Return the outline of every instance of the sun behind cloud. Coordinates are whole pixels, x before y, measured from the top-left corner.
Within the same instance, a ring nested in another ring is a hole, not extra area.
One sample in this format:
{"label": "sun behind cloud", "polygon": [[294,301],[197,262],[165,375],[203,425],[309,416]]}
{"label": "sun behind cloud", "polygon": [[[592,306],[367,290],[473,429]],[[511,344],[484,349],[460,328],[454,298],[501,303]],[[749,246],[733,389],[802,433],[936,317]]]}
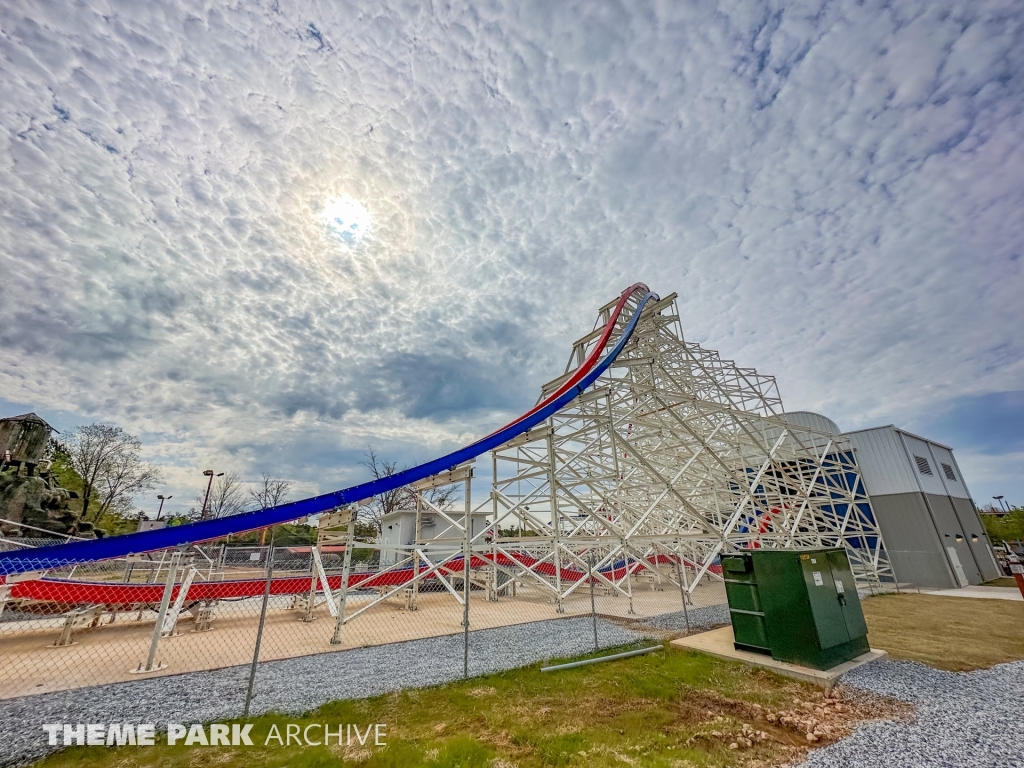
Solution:
{"label": "sun behind cloud", "polygon": [[369,211],[358,201],[346,194],[330,199],[326,204],[321,213],[321,218],[325,222],[330,233],[346,245],[353,246],[359,242],[368,234],[371,224],[371,217]]}

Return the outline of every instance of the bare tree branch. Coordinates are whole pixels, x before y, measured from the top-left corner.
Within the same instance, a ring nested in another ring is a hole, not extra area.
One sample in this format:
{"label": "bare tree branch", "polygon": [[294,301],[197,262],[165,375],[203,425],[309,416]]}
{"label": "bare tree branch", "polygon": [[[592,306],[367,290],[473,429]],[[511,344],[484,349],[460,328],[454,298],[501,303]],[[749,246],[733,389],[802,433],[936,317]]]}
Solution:
{"label": "bare tree branch", "polygon": [[72,467],[83,479],[83,501],[82,518],[86,519],[93,496],[99,504],[96,519],[108,510],[125,514],[130,511],[133,497],[154,487],[160,476],[158,469],[142,461],[140,457],[141,441],[117,426],[102,424],[93,424],[76,428],[68,436],[66,450]]}
{"label": "bare tree branch", "polygon": [[102,487],[99,494],[100,502],[98,517],[109,510],[127,516],[131,511],[133,497],[154,487],[161,476],[159,470],[138,460],[136,455],[125,453],[114,455],[108,466],[108,470],[102,480]]}
{"label": "bare tree branch", "polygon": [[[361,513],[365,513],[369,519],[363,521],[370,523],[375,527],[379,535],[381,531],[381,517],[402,508],[407,508],[410,502],[408,490],[399,488],[374,497],[372,503],[361,509]],[[399,471],[397,462],[388,461],[378,456],[372,447],[368,447],[365,456],[365,460],[360,463],[369,470],[375,480],[391,477]]]}
{"label": "bare tree branch", "polygon": [[[371,504],[363,508],[369,519],[364,521],[374,526],[378,535],[382,532],[381,519],[386,515],[396,511],[416,510],[415,493],[406,486],[375,496]],[[380,479],[392,476],[403,470],[399,468],[397,462],[384,460],[369,445],[361,465],[369,469],[374,479]],[[425,495],[430,502],[442,509],[449,509],[457,498],[455,485],[428,490]]]}
{"label": "bare tree branch", "polygon": [[261,480],[255,489],[249,489],[249,495],[252,500],[261,510],[275,507],[287,500],[291,485],[288,481],[273,479],[263,472]]}
{"label": "bare tree branch", "polygon": [[[210,519],[231,516],[245,511],[245,495],[237,472],[228,472],[222,476],[215,477],[211,487],[209,499],[206,506],[207,515]],[[196,507],[201,511],[205,493],[196,498]]]}

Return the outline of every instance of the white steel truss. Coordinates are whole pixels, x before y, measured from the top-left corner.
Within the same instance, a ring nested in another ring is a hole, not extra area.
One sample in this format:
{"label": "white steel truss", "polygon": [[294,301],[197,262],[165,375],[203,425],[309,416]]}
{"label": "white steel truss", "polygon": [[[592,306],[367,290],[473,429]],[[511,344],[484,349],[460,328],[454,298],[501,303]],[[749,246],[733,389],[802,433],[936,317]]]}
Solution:
{"label": "white steel truss", "polygon": [[[543,425],[492,452],[491,524],[487,531],[493,566],[516,578],[531,577],[547,585],[559,604],[584,582],[581,571],[623,595],[632,596],[631,581],[640,570],[662,575],[658,565],[684,563],[686,568],[675,568],[675,576],[690,593],[702,577],[713,577],[718,555],[739,549],[845,547],[859,583],[872,586],[894,578],[853,453],[846,439],[787,423],[774,379],[738,365],[683,338],[673,295],[646,308],[629,343],[614,364],[587,391]],[[611,304],[601,309],[593,332],[576,342],[564,375],[544,386],[543,393],[552,391],[582,363],[608,317]]]}
{"label": "white steel truss", "polygon": [[[857,581],[865,587],[895,581],[853,453],[846,439],[787,423],[774,378],[724,360],[715,352],[684,340],[673,295],[646,308],[628,345],[610,368],[589,389],[544,423],[491,452],[491,491],[486,500],[472,498],[473,468],[467,464],[418,482],[408,489],[416,498],[415,535],[408,545],[389,545],[398,559],[376,574],[377,596],[347,615],[343,586],[337,599],[337,629],[402,591],[413,611],[422,585],[432,578],[465,607],[470,588],[483,590],[489,600],[515,595],[515,583],[542,587],[562,612],[562,602],[592,582],[608,594],[623,594],[633,606],[633,581],[642,574],[649,582],[669,581],[689,596],[703,579],[720,579],[719,555],[747,548],[797,548],[846,547]],[[609,319],[610,304],[600,309],[594,330],[575,343],[564,375],[542,387],[542,398],[566,380],[586,358]],[[463,485],[463,509],[443,508],[430,501],[430,490],[449,485]],[[441,523],[426,537],[420,524],[426,515]],[[411,578],[384,582],[383,577],[412,568]],[[477,515],[488,515],[487,524],[476,531],[469,523]],[[633,299],[619,322],[624,326],[636,307]],[[347,548],[382,548],[349,540]]]}

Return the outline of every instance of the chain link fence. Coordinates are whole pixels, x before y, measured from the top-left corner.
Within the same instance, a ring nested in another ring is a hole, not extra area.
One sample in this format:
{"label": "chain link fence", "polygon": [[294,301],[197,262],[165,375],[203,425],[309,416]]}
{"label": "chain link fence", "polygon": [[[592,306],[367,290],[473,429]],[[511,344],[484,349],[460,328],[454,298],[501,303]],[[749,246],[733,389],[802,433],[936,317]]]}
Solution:
{"label": "chain link fence", "polygon": [[[0,588],[0,700],[77,691],[80,700],[93,694],[85,688],[162,680],[179,692],[189,676],[223,675],[240,683],[234,692],[218,687],[220,710],[238,713],[288,707],[295,702],[277,695],[288,664],[311,665],[328,677],[357,663],[375,672],[378,689],[398,688],[418,680],[408,672],[424,665],[436,670],[420,677],[431,683],[515,667],[547,659],[572,656],[648,638],[697,631],[728,622],[724,585],[713,568],[698,578],[695,564],[669,557],[611,558],[597,547],[562,554],[565,562],[556,565],[550,551],[511,542],[442,540],[401,548],[358,539],[339,526],[343,542],[322,534],[317,544],[282,544],[277,530],[267,530],[264,545],[212,543],[8,577]],[[262,675],[273,664],[273,690],[262,690]],[[299,697],[307,709],[323,701]]]}

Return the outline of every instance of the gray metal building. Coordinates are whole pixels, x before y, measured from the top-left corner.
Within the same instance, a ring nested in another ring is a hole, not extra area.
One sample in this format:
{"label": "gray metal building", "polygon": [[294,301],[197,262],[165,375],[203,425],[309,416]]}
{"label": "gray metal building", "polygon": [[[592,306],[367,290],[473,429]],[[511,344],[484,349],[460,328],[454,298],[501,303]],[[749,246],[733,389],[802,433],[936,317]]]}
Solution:
{"label": "gray metal building", "polygon": [[950,448],[889,425],[845,433],[829,418],[812,412],[791,412],[784,417],[788,422],[847,439],[854,452],[897,579],[920,587],[953,588],[981,583],[1001,576],[988,539],[962,475]]}
{"label": "gray metal building", "polygon": [[951,588],[983,583],[1000,575],[990,544],[961,472],[949,447],[888,425],[844,434],[854,449],[897,578],[924,587]]}

